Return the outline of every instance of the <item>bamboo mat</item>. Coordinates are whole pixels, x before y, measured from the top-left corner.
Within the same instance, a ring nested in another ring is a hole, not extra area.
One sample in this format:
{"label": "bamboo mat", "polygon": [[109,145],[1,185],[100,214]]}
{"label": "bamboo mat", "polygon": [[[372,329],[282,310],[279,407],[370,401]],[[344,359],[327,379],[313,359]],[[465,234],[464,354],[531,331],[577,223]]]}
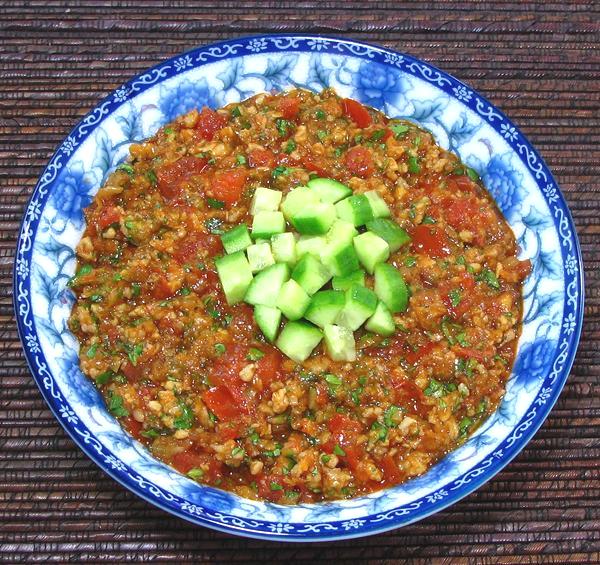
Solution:
{"label": "bamboo mat", "polygon": [[[190,4],[183,1],[1,2],[0,7],[0,562],[70,561],[285,562],[347,561],[451,563],[467,560],[484,563],[600,562],[600,253],[598,245],[600,230],[600,111],[599,2],[585,1],[430,2],[306,1],[283,2],[213,1]],[[272,32],[300,32],[338,34],[395,48],[435,64],[478,89],[518,124],[547,161],[564,192],[577,225],[586,265],[586,323],[572,374],[553,412],[525,450],[499,475],[470,496],[441,513],[403,529],[369,538],[313,545],[288,545],[240,539],[194,526],[166,514],[134,496],[105,475],[80,452],[49,413],[27,369],[16,332],[12,307],[11,272],[16,235],[24,206],[44,166],[57,144],[97,101],[134,74],[190,47],[236,36]]]}

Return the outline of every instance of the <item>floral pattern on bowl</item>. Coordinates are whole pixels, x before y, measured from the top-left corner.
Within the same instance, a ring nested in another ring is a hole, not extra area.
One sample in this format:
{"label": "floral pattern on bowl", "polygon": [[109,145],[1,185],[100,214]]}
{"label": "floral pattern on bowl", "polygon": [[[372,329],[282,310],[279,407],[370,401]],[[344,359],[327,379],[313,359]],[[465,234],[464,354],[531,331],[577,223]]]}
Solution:
{"label": "floral pattern on bowl", "polygon": [[[323,37],[267,36],[237,39],[193,50],[151,69],[118,88],[83,119],[57,150],[37,184],[24,216],[15,260],[14,297],[19,331],[33,376],[56,417],[88,456],[131,491],[169,512],[195,523],[231,533],[265,539],[313,541],[361,536],[396,528],[430,515],[467,495],[506,465],[523,447],[541,425],[559,395],[572,364],[581,329],[583,306],[581,255],[569,211],[547,167],[521,133],[502,113],[469,87],[429,65],[408,56],[361,43]],[[288,507],[247,500],[217,489],[199,485],[155,459],[110,416],[98,392],[78,368],[78,344],[66,325],[74,297],[66,285],[75,268],[75,247],[85,227],[82,211],[113,169],[127,157],[129,144],[146,138],[182,112],[205,105],[216,107],[262,92],[298,87],[319,91],[326,86],[394,116],[412,120],[433,132],[439,143],[452,150],[480,174],[516,234],[523,256],[532,260],[533,269],[524,286],[524,325],[515,365],[500,407],[469,440],[423,475],[402,485],[348,501]]]}

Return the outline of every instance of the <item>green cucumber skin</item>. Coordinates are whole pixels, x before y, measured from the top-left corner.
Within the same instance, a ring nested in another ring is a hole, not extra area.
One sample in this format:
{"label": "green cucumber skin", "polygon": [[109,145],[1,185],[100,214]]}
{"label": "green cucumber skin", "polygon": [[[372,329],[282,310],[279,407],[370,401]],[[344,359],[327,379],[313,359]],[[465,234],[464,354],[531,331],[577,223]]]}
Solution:
{"label": "green cucumber skin", "polygon": [[356,346],[353,332],[349,329],[344,327],[331,324],[325,326],[323,331],[325,340],[325,346],[331,359],[335,361],[352,362],[356,360]]}
{"label": "green cucumber skin", "polygon": [[282,287],[279,293],[276,304],[288,320],[294,321],[300,319],[305,314],[310,302],[310,298],[301,286],[294,280],[290,278]]}
{"label": "green cucumber skin", "polygon": [[366,224],[366,228],[371,232],[383,239],[387,242],[390,248],[390,252],[393,253],[412,240],[411,239],[407,232],[395,222],[387,218],[378,218]]}
{"label": "green cucumber skin", "polygon": [[325,178],[315,178],[308,181],[307,186],[315,192],[322,202],[335,203],[352,194],[352,190],[345,185],[333,179]]}
{"label": "green cucumber skin", "polygon": [[261,305],[257,305],[254,309],[254,317],[258,326],[268,340],[272,343],[275,339],[281,322],[282,314],[278,308]]}
{"label": "green cucumber skin", "polygon": [[282,285],[289,279],[290,273],[289,265],[282,263],[277,263],[256,274],[247,291],[244,300],[248,303],[255,306],[260,305],[275,307],[279,292]]}
{"label": "green cucumber skin", "polygon": [[232,305],[242,301],[253,281],[253,278],[250,266],[243,251],[239,251],[232,254],[226,255],[215,260],[215,266],[228,303]]}
{"label": "green cucumber skin", "polygon": [[395,324],[391,313],[381,300],[378,304],[373,316],[367,320],[365,327],[368,331],[387,337],[392,335],[395,331]]}
{"label": "green cucumber skin", "polygon": [[343,292],[333,290],[319,291],[312,297],[304,315],[307,320],[322,328],[326,325],[334,322],[345,304],[345,296]]}
{"label": "green cucumber skin", "polygon": [[227,254],[232,254],[238,251],[243,251],[253,243],[246,224],[241,224],[226,232],[220,236],[222,244]]}
{"label": "green cucumber skin", "polygon": [[349,288],[355,284],[362,286],[365,286],[365,271],[360,269],[359,269],[345,276],[333,277],[332,282],[332,286],[334,290],[340,290],[345,291]]}
{"label": "green cucumber skin", "polygon": [[410,291],[399,271],[391,265],[386,263],[380,263],[375,268],[374,274],[375,276],[375,292],[379,299],[385,304],[392,314],[402,312],[407,309],[410,295]]}
{"label": "green cucumber skin", "polygon": [[276,343],[277,347],[286,355],[298,363],[305,361],[323,338],[322,332],[316,327],[304,321],[293,321],[287,323],[281,332]]}
{"label": "green cucumber skin", "polygon": [[331,273],[327,269],[317,258],[310,254],[305,254],[296,265],[292,273],[291,277],[302,286],[307,294],[312,295],[328,282],[331,277]]}

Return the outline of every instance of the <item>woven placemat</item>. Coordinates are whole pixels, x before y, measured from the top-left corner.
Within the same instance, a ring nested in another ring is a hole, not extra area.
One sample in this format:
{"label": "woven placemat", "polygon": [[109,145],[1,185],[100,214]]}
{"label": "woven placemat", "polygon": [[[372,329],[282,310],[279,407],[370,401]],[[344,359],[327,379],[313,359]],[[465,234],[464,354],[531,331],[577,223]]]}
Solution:
{"label": "woven placemat", "polygon": [[[600,166],[600,58],[598,52],[600,4],[591,2],[372,2],[362,1],[286,2],[214,1],[189,4],[185,2],[2,2],[0,14],[0,560],[10,563],[44,561],[199,561],[222,562],[327,561],[452,562],[467,559],[479,562],[600,562],[600,250]],[[191,47],[231,37],[268,32],[298,32],[335,34],[385,45],[429,61],[472,85],[511,117],[542,154],[563,189],[578,228],[586,266],[586,322],[577,358],[567,385],[551,415],[525,450],[500,474],[464,500],[437,515],[397,531],[358,540],[312,545],[286,545],[236,538],[191,525],[166,514],[129,493],[105,475],[79,451],[48,411],[27,369],[16,332],[12,304],[11,271],[17,231],[24,206],[43,167],[58,143],[96,102],[135,73]]]}

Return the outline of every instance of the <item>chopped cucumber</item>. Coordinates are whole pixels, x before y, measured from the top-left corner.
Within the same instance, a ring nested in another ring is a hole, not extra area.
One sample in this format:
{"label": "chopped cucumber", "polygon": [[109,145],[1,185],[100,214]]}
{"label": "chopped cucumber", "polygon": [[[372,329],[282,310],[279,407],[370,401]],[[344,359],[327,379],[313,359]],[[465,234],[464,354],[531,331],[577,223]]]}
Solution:
{"label": "chopped cucumber", "polygon": [[276,234],[285,232],[286,228],[286,225],[284,217],[282,213],[278,211],[263,211],[257,213],[254,217],[252,225],[252,237],[256,239],[261,238],[267,239]]}
{"label": "chopped cucumber", "polygon": [[379,263],[385,262],[389,258],[390,252],[389,247],[386,241],[369,231],[355,237],[353,241],[358,258],[369,274],[373,274],[375,266]]}
{"label": "chopped cucumber", "polygon": [[345,297],[344,292],[333,290],[319,291],[313,295],[304,315],[305,318],[321,328],[333,323],[345,305]]}
{"label": "chopped cucumber", "polygon": [[287,263],[291,265],[295,264],[296,260],[296,240],[293,233],[289,232],[273,235],[271,241],[271,246],[273,255],[276,262]]}
{"label": "chopped cucumber", "polygon": [[368,200],[375,218],[388,217],[392,215],[387,204],[377,191],[374,190],[364,193]]}
{"label": "chopped cucumber", "polygon": [[388,243],[391,253],[395,252],[402,246],[411,241],[410,237],[405,230],[401,228],[398,224],[391,220],[383,218],[379,218],[365,224],[368,230],[383,239]]}
{"label": "chopped cucumber", "polygon": [[220,236],[224,248],[227,254],[231,254],[238,251],[242,251],[252,244],[252,242],[246,224],[241,224],[226,232]]}
{"label": "chopped cucumber", "polygon": [[350,243],[343,243],[331,242],[322,250],[321,259],[323,263],[334,276],[346,276],[359,268],[358,258],[354,246]]}
{"label": "chopped cucumber", "polygon": [[219,278],[221,282],[227,302],[231,305],[235,304],[243,300],[249,287],[253,281],[252,271],[243,251],[237,251],[237,252],[221,257],[215,260],[215,264]]}
{"label": "chopped cucumber", "polygon": [[376,294],[392,313],[404,312],[407,308],[409,299],[409,290],[400,272],[390,264],[384,263],[380,263],[375,268],[374,272],[375,278],[375,282],[374,286]]}
{"label": "chopped cucumber", "polygon": [[389,336],[393,334],[395,330],[395,324],[391,313],[381,300],[379,301],[376,310],[372,317],[368,319],[365,328],[369,331],[384,336]]}
{"label": "chopped cucumber", "polygon": [[351,330],[342,326],[329,324],[324,327],[324,335],[326,348],[330,358],[335,361],[343,361],[352,362],[356,360],[356,349],[354,336]]}
{"label": "chopped cucumber", "polygon": [[263,187],[257,187],[251,202],[250,211],[251,216],[263,211],[278,211],[282,198],[282,192]]}
{"label": "chopped cucumber", "polygon": [[257,243],[249,246],[246,250],[249,264],[253,273],[260,271],[269,266],[275,263],[275,261],[269,243]]}
{"label": "chopped cucumber", "polygon": [[327,242],[326,238],[322,236],[300,236],[296,245],[296,252],[298,259],[307,254],[311,254],[316,257],[320,257],[321,252],[325,249]]}
{"label": "chopped cucumber", "polygon": [[297,212],[291,216],[290,220],[299,233],[309,235],[319,235],[327,233],[336,218],[336,211],[334,205],[330,203],[320,203],[312,205]]}
{"label": "chopped cucumber", "polygon": [[289,278],[290,274],[290,270],[287,264],[283,263],[277,263],[259,272],[254,278],[247,291],[245,297],[246,302],[253,305],[262,305],[275,307],[280,290],[283,285]]}
{"label": "chopped cucumber", "polygon": [[293,321],[301,318],[304,314],[309,304],[311,299],[301,286],[292,278],[284,283],[279,293],[277,301],[277,306],[288,319]]}
{"label": "chopped cucumber", "polygon": [[327,241],[331,243],[335,242],[351,244],[353,239],[358,233],[358,232],[352,223],[338,218],[333,224],[327,235]]}
{"label": "chopped cucumber", "polygon": [[278,308],[261,305],[257,305],[254,309],[254,317],[257,324],[265,336],[270,342],[274,341],[278,331],[281,320],[282,314]]}
{"label": "chopped cucumber", "polygon": [[356,194],[338,202],[335,205],[337,214],[339,218],[352,223],[355,226],[361,226],[374,219],[374,216],[368,198],[363,194]]}
{"label": "chopped cucumber", "polygon": [[375,312],[377,304],[377,297],[373,291],[365,287],[358,285],[353,285],[345,292],[345,304],[338,316],[336,323],[353,331],[357,329]]}
{"label": "chopped cucumber", "polygon": [[320,202],[318,195],[312,190],[306,187],[299,187],[287,193],[281,205],[281,209],[287,220],[290,220],[292,216],[305,209],[307,209]]}
{"label": "chopped cucumber", "polygon": [[323,178],[313,178],[306,185],[315,192],[322,202],[335,203],[344,198],[352,194],[352,190],[345,185],[333,179]]}
{"label": "chopped cucumber", "polygon": [[276,344],[279,349],[286,355],[296,362],[300,363],[306,360],[321,340],[323,336],[322,332],[316,327],[304,321],[290,321],[285,325],[278,338]]}
{"label": "chopped cucumber", "polygon": [[292,278],[301,285],[307,294],[312,295],[319,290],[322,286],[328,282],[332,275],[324,265],[317,258],[310,254],[306,254],[299,260],[292,273]]}
{"label": "chopped cucumber", "polygon": [[361,286],[365,286],[365,272],[362,270],[357,270],[344,277],[333,277],[332,282],[332,286],[334,290],[340,290],[344,291],[356,284]]}

